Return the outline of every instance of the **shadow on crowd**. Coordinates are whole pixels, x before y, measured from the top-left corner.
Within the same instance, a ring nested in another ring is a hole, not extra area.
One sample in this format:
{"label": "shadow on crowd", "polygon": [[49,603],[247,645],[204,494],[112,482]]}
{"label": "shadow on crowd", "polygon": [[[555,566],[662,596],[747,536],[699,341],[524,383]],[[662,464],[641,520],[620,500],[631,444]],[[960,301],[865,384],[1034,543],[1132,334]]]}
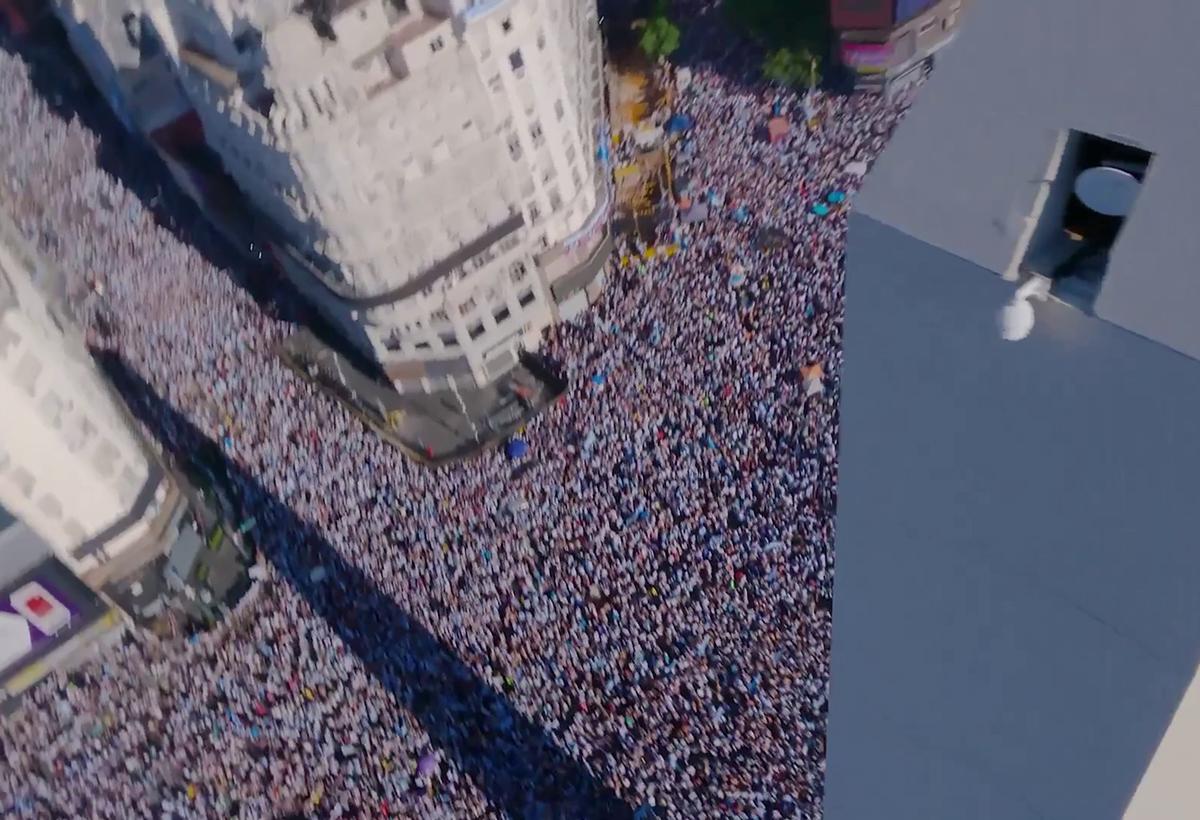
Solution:
{"label": "shadow on crowd", "polygon": [[347,560],[310,524],[269,493],[255,478],[237,465],[113,353],[94,350],[98,364],[111,379],[135,416],[157,436],[170,457],[180,461],[222,464],[232,484],[240,489],[245,513],[258,517],[261,551],[279,573],[360,659],[366,669],[418,720],[437,748],[476,784],[496,808],[511,818],[631,818],[634,810],[576,760],[559,748],[544,729],[529,719],[462,661],[454,651],[375,585],[374,581]]}
{"label": "shadow on crowd", "polygon": [[157,224],[169,231],[180,241],[193,247],[215,268],[241,272],[237,280],[262,307],[269,307],[273,299],[272,276],[268,265],[253,265],[212,228],[194,203],[175,183],[169,172],[143,137],[127,131],[111,110],[75,56],[59,23],[50,13],[39,17],[33,30],[19,38],[6,36],[0,23],[0,47],[26,61],[32,86],[52,111],[66,121],[75,117],[97,137],[96,166],[121,182],[154,216]]}
{"label": "shadow on crowd", "polygon": [[[65,120],[76,119],[97,137],[96,166],[120,182],[152,214],[156,224],[199,254],[210,266],[228,275],[267,315],[309,328],[325,345],[350,359],[361,370],[378,379],[377,363],[366,359],[342,339],[317,312],[285,284],[283,275],[268,258],[257,260],[237,247],[211,223],[194,200],[183,191],[146,137],[124,128],[73,52],[63,28],[51,13],[39,16],[32,30],[18,38],[6,32],[0,18],[0,47],[27,63],[31,85],[53,113]],[[249,225],[253,219],[242,211],[232,181],[228,179],[218,156],[205,146],[190,147],[186,164],[214,183],[214,192],[222,193],[220,208],[231,216],[226,222]]]}

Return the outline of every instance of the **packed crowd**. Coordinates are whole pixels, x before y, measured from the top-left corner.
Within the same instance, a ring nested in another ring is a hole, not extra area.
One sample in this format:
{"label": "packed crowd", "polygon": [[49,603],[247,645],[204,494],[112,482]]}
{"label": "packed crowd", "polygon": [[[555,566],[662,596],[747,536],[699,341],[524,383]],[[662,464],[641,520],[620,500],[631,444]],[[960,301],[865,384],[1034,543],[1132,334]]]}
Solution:
{"label": "packed crowd", "polygon": [[[0,50],[0,202],[69,278],[96,345],[114,350],[163,400],[148,426],[170,452],[185,454],[198,446],[197,434],[219,443],[245,514],[259,516],[260,547],[272,564],[255,598],[230,621],[194,640],[167,643],[134,637],[84,668],[41,684],[0,728],[0,815],[16,817],[357,817],[615,817],[599,793],[615,794],[630,813],[649,806],[659,818],[815,818],[821,815],[830,642],[845,206],[819,217],[810,207],[833,189],[852,193],[858,180],[845,166],[875,157],[901,109],[872,98],[814,95],[806,115],[798,95],[749,82],[741,70],[700,62],[678,105],[696,121],[678,174],[720,205],[705,222],[664,225],[657,244],[678,243],[678,254],[642,259],[643,243],[631,239],[602,299],[582,320],[552,333],[545,352],[571,379],[568,394],[525,431],[538,463],[515,478],[501,452],[435,470],[415,466],[277,361],[271,347],[290,329],[194,247],[211,239],[202,223],[167,229],[150,205],[96,165],[97,137],[77,120],[59,118],[32,86],[24,61]],[[774,109],[787,112],[795,126],[782,144],[766,144],[759,131]],[[824,392],[803,390],[799,369],[814,362],[824,368]],[[554,747],[538,759],[513,759],[538,747],[530,737],[546,737]],[[149,172],[130,147],[125,182]],[[397,629],[429,635],[426,642],[405,639]],[[765,227],[787,241],[762,243]]]}

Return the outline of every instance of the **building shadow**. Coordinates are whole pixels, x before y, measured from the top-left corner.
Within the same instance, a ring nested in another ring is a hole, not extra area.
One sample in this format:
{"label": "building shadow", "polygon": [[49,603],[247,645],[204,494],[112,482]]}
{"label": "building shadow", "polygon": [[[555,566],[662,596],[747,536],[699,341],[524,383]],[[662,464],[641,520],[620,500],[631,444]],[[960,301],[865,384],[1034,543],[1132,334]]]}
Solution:
{"label": "building shadow", "polygon": [[[211,267],[230,277],[267,315],[308,329],[314,337],[380,383],[385,382],[377,362],[367,357],[331,325],[294,289],[271,254],[260,246],[265,246],[259,218],[251,212],[233,180],[227,175],[219,157],[193,133],[185,138],[179,135],[201,127],[194,113],[160,130],[153,143],[145,135],[124,126],[77,57],[59,21],[48,10],[34,18],[30,29],[19,36],[6,31],[0,20],[0,48],[25,61],[33,89],[54,114],[66,121],[75,118],[96,137],[95,165],[132,193],[152,216],[156,225],[170,233],[177,241],[195,250]],[[158,152],[165,151],[196,187],[210,212],[223,223],[220,230],[188,193],[184,191]]]}
{"label": "building shadow", "polygon": [[397,601],[390,598],[364,572],[343,557],[315,528],[275,497],[244,469],[224,456],[219,446],[196,428],[114,353],[94,351],[98,364],[110,378],[136,418],[160,440],[168,457],[182,463],[220,464],[240,498],[242,515],[258,518],[259,549],[284,579],[346,644],[368,671],[419,721],[437,749],[474,782],[497,809],[510,818],[542,817],[546,818],[619,820],[633,817],[633,809],[585,766],[561,749],[543,728],[520,712],[503,694],[495,690]]}
{"label": "building shadow", "polygon": [[210,226],[195,204],[175,183],[170,173],[143,136],[125,129],[74,54],[61,26],[51,13],[42,13],[29,31],[21,37],[9,35],[0,26],[0,47],[23,60],[28,67],[30,81],[36,92],[54,114],[67,121],[76,118],[97,138],[96,166],[116,179],[152,213],[157,224],[169,231],[180,241],[193,247],[214,267],[234,273],[236,279],[262,307],[271,303],[273,275],[268,264],[254,265]]}

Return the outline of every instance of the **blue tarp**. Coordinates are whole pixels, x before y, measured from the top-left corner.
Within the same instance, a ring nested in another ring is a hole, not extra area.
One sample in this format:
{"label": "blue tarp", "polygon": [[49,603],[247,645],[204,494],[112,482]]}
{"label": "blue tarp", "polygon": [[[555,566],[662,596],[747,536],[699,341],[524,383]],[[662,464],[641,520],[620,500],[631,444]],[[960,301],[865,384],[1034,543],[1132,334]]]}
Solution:
{"label": "blue tarp", "polygon": [[693,125],[693,120],[686,114],[679,113],[674,115],[667,121],[666,130],[667,134],[677,134],[691,129]]}
{"label": "blue tarp", "polygon": [[523,439],[517,438],[512,438],[507,443],[505,447],[505,452],[507,457],[512,460],[519,459],[528,453],[528,444]]}
{"label": "blue tarp", "polygon": [[593,375],[591,379],[592,383],[598,385],[602,385],[605,381],[605,374],[602,372],[598,372]]}
{"label": "blue tarp", "polygon": [[828,194],[827,199],[828,202],[834,204],[838,204],[844,201],[846,197],[845,193],[841,191],[834,191]]}
{"label": "blue tarp", "polygon": [[826,204],[822,202],[818,202],[812,206],[812,212],[819,216],[824,216],[830,213],[830,207]]}

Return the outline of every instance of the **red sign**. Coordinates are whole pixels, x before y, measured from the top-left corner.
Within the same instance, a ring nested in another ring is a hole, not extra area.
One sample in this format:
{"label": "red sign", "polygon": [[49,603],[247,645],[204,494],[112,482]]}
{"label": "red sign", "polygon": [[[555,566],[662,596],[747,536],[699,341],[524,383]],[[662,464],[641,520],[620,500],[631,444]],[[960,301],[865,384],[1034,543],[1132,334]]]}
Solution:
{"label": "red sign", "polygon": [[877,29],[889,29],[893,26],[896,0],[831,0],[831,25],[836,30]]}

